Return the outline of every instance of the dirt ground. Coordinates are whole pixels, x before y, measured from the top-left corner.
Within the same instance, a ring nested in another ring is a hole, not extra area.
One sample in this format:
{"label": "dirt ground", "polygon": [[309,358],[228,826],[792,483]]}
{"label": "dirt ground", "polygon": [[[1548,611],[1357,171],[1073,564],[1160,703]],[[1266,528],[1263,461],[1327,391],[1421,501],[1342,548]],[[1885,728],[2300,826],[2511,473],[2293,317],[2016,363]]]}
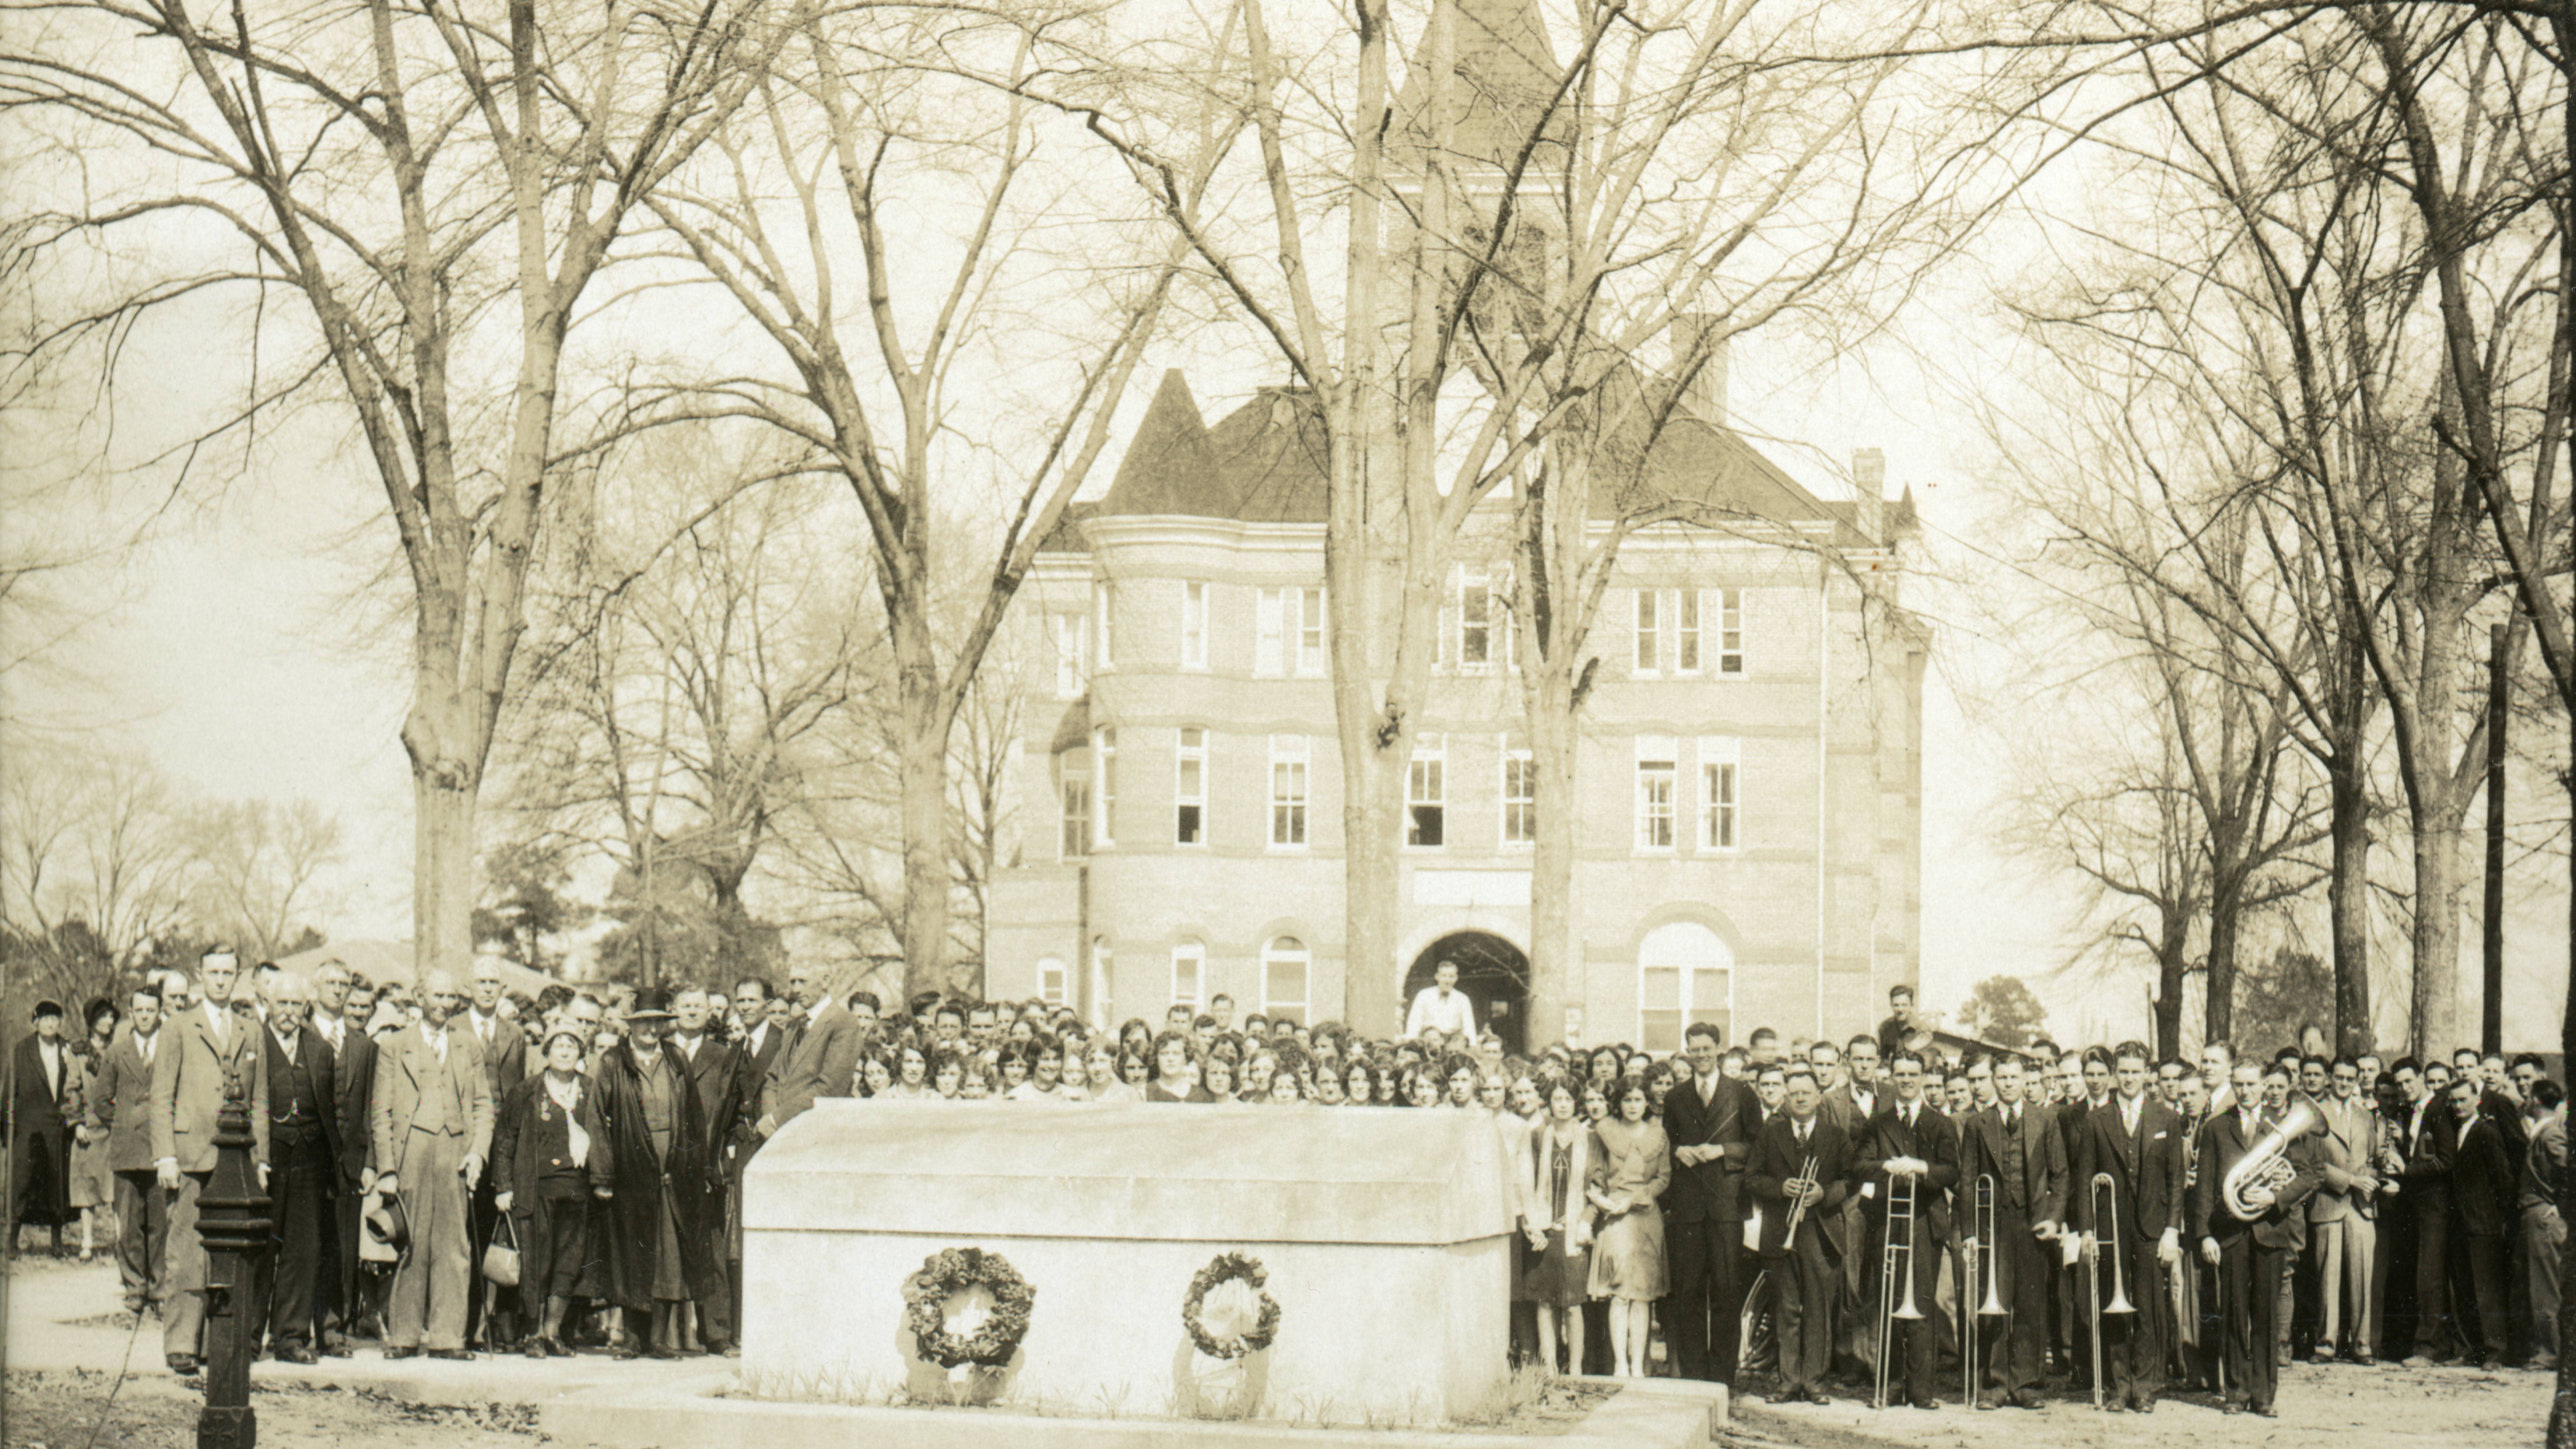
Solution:
{"label": "dirt ground", "polygon": [[2086,1400],[2062,1396],[2040,1411],[1964,1411],[1955,1403],[1933,1414],[1900,1407],[1878,1412],[1844,1399],[1827,1406],[1739,1404],[1724,1442],[1732,1449],[1882,1449],[1894,1443],[1918,1449],[2020,1449],[2035,1444],[2132,1449],[2391,1449],[2511,1449],[2543,1443],[2552,1379],[2543,1373],[2510,1370],[2489,1374],[2453,1366],[2419,1370],[2345,1366],[2295,1366],[2282,1370],[2277,1419],[2224,1414],[2206,1400],[2167,1397],[2153,1415],[2097,1413]]}
{"label": "dirt ground", "polygon": [[[523,1406],[496,1405],[480,1408],[431,1408],[412,1405],[362,1391],[258,1387],[252,1395],[261,1449],[453,1449],[529,1449],[546,1441],[534,1428],[534,1413]],[[0,1393],[0,1444],[9,1449],[184,1449],[193,1445],[201,1396],[170,1379],[128,1379],[109,1401],[110,1376],[102,1371],[10,1372]]]}

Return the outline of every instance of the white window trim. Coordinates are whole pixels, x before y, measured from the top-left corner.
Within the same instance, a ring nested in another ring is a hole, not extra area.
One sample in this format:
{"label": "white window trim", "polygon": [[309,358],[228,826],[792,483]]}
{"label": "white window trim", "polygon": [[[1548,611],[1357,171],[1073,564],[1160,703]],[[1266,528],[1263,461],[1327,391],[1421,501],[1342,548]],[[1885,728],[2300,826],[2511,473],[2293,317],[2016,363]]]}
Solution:
{"label": "white window trim", "polygon": [[[1632,846],[1634,853],[1641,855],[1670,855],[1676,853],[1680,836],[1680,777],[1677,739],[1666,736],[1637,735],[1631,774]],[[1648,814],[1645,779],[1647,766],[1660,764],[1669,771],[1665,819],[1671,839],[1661,844],[1649,843],[1648,822],[1656,817]]]}
{"label": "white window trim", "polygon": [[1262,588],[1256,591],[1256,634],[1252,671],[1255,677],[1282,677],[1287,673],[1283,616],[1287,600],[1295,595],[1293,590]]}
{"label": "white window trim", "polygon": [[[1696,850],[1701,853],[1724,855],[1740,854],[1744,848],[1744,779],[1740,739],[1734,737],[1703,737],[1696,743],[1699,784],[1697,807]],[[1722,845],[1713,842],[1711,827],[1717,803],[1709,782],[1710,770],[1721,767],[1733,770],[1732,799],[1726,804],[1731,814],[1733,843]]]}
{"label": "white window trim", "polygon": [[[1447,779],[1445,737],[1434,732],[1417,736],[1408,762],[1405,779],[1404,850],[1410,853],[1431,854],[1445,852],[1451,832],[1447,814],[1446,783]],[[1441,811],[1441,843],[1436,845],[1420,845],[1412,843],[1413,823],[1412,810],[1417,804],[1436,805]],[[1417,801],[1414,793],[1415,767],[1425,763],[1436,765],[1439,789],[1435,796]]]}
{"label": "white window trim", "polygon": [[[1668,672],[1676,676],[1695,677],[1704,673],[1707,660],[1704,629],[1707,615],[1700,589],[1674,589],[1667,592],[1665,613],[1672,619],[1672,665]],[[1685,660],[1685,646],[1690,657]]]}
{"label": "white window trim", "polygon": [[1055,693],[1058,699],[1080,698],[1088,688],[1090,622],[1088,614],[1067,610],[1049,613],[1049,636],[1056,663]]}
{"label": "white window trim", "polygon": [[1181,637],[1180,666],[1187,670],[1205,670],[1209,668],[1209,643],[1211,602],[1209,584],[1203,580],[1184,580],[1182,584],[1183,596],[1180,617]]}
{"label": "white window trim", "polygon": [[[1185,726],[1176,731],[1173,833],[1172,840],[1177,849],[1207,849],[1211,837],[1209,804],[1213,732],[1198,726]],[[1197,841],[1184,842],[1179,839],[1179,808],[1195,804],[1199,809]],[[1199,765],[1196,796],[1182,793],[1183,766],[1194,757]],[[1186,742],[1193,731],[1198,734],[1199,742],[1195,747]]]}
{"label": "white window trim", "polygon": [[1677,974],[1677,1040],[1682,1047],[1687,1045],[1689,1029],[1702,1009],[1724,1013],[1727,1022],[1721,1035],[1732,1037],[1734,1012],[1732,993],[1738,966],[1720,967],[1727,979],[1726,999],[1712,1006],[1697,1002],[1695,998],[1699,968],[1651,963],[1641,960],[1636,965],[1636,983],[1635,1040],[1642,1044],[1648,1035],[1645,1020],[1648,1010],[1646,988],[1647,973],[1652,970],[1671,970]]}
{"label": "white window trim", "polygon": [[1093,730],[1092,803],[1093,838],[1092,845],[1094,851],[1109,848],[1115,842],[1110,816],[1115,794],[1115,772],[1117,748],[1115,727],[1104,726]]}
{"label": "white window trim", "polygon": [[[1084,767],[1079,769],[1068,768],[1061,772],[1058,787],[1059,818],[1057,835],[1060,861],[1071,862],[1084,858],[1097,834],[1094,813],[1096,803],[1090,770]],[[1080,790],[1083,806],[1078,842],[1074,849],[1067,849],[1066,844],[1074,822],[1068,818],[1072,814],[1070,803],[1076,790]]]}
{"label": "white window trim", "polygon": [[[1313,775],[1311,747],[1306,735],[1272,734],[1269,743],[1269,774],[1268,849],[1275,853],[1305,853],[1310,850],[1313,833],[1314,813],[1312,807]],[[1282,766],[1292,764],[1300,768],[1300,789],[1293,802],[1298,818],[1300,839],[1289,843],[1280,840],[1280,809],[1291,802],[1282,798],[1279,787],[1279,773]]]}
{"label": "white window trim", "polygon": [[[1283,649],[1294,650],[1293,673],[1298,677],[1318,678],[1330,675],[1330,634],[1326,592],[1323,586],[1307,586],[1289,592],[1299,603],[1295,630],[1283,630]],[[1315,639],[1311,659],[1306,646],[1306,637],[1310,631]]]}
{"label": "white window trim", "polygon": [[1113,583],[1104,577],[1094,584],[1093,667],[1095,674],[1112,668],[1112,621],[1114,612]]}
{"label": "white window trim", "polygon": [[[1630,673],[1643,676],[1660,674],[1662,665],[1660,601],[1656,590],[1646,587],[1632,589]],[[1651,659],[1647,656],[1650,646],[1653,651]]]}
{"label": "white window trim", "polygon": [[[1534,850],[1536,813],[1535,806],[1535,771],[1534,752],[1527,748],[1515,748],[1506,743],[1502,746],[1497,768],[1498,798],[1502,804],[1497,816],[1498,834],[1498,847],[1504,851],[1523,852]],[[1510,767],[1516,762],[1530,766],[1529,780],[1530,790],[1528,801],[1532,823],[1531,838],[1527,840],[1511,839],[1509,828],[1511,810],[1515,802],[1509,788]]]}
{"label": "white window trim", "polygon": [[[1068,999],[1070,977],[1066,965],[1060,958],[1051,955],[1040,958],[1037,964],[1037,993],[1040,999],[1051,1007],[1065,1004]],[[1054,979],[1053,990],[1048,987],[1051,973]]]}
{"label": "white window trim", "polygon": [[[1495,673],[1501,661],[1502,646],[1496,638],[1501,610],[1497,606],[1497,593],[1492,570],[1453,563],[1449,584],[1448,620],[1455,635],[1448,654],[1456,673],[1470,677]],[[1468,622],[1465,604],[1469,589],[1481,590],[1484,600],[1484,659],[1469,660],[1466,649]]]}
{"label": "white window trim", "polygon": [[[1262,1013],[1274,1019],[1283,1008],[1297,1011],[1300,1024],[1311,1024],[1314,980],[1312,950],[1298,937],[1279,936],[1264,944],[1260,957]],[[1271,996],[1271,967],[1275,964],[1284,964],[1293,959],[1299,967],[1302,992],[1299,1000],[1288,1001]],[[1294,942],[1294,951],[1281,951],[1281,942]]]}
{"label": "white window trim", "polygon": [[[1707,672],[1714,678],[1737,679],[1748,677],[1750,673],[1745,627],[1749,590],[1735,587],[1704,590],[1703,595],[1716,595],[1714,600],[1703,597],[1703,619],[1714,620],[1715,647],[1703,656],[1710,661]],[[1727,604],[1728,595],[1734,596],[1734,606],[1730,609]],[[1734,668],[1727,668],[1728,659],[1733,659]],[[1727,647],[1731,635],[1734,647]],[[1712,601],[1715,606],[1713,614],[1710,608]]]}
{"label": "white window trim", "polygon": [[[1185,1002],[1195,1010],[1202,1007],[1207,997],[1207,954],[1204,942],[1192,938],[1176,944],[1171,953],[1170,1004],[1175,1005]],[[1192,967],[1193,993],[1185,997],[1181,991],[1181,976],[1184,962]]]}

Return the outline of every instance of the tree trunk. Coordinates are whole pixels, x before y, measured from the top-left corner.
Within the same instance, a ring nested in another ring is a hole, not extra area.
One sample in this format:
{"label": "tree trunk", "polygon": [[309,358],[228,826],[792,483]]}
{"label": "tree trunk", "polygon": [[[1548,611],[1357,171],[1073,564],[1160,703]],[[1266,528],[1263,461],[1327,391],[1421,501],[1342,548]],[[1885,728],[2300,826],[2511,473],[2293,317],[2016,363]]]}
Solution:
{"label": "tree trunk", "polygon": [[2339,751],[2329,769],[2331,862],[2328,891],[2333,960],[2335,1040],[2339,1054],[2357,1057],[2375,1050],[2369,968],[2369,800],[2354,751]]}
{"label": "tree trunk", "polygon": [[2159,954],[2159,986],[2153,1014],[2156,1054],[2159,1061],[2179,1059],[2181,1052],[2180,1036],[2183,1006],[2183,992],[2188,973],[2187,955],[2182,950]]}
{"label": "tree trunk", "polygon": [[[898,715],[895,725],[898,777],[898,810],[904,885],[900,938],[906,997],[950,990],[948,933],[953,875],[950,861],[946,786],[950,739],[957,704],[945,693],[932,630],[927,615],[926,584],[917,591],[887,589],[888,631],[895,655]],[[927,546],[916,536],[905,541],[915,581],[928,579],[931,562]]]}
{"label": "tree trunk", "polygon": [[[2558,1341],[2561,1346],[2546,1437],[2547,1449],[2576,1449],[2576,1355],[2566,1347],[2576,1341],[2576,1252],[2562,1253]],[[2561,1031],[2563,1061],[2576,1062],[2576,890],[2569,891],[2569,977]],[[2563,1221],[2576,1221],[2576,1172],[2561,1172],[2557,1198]],[[2570,768],[2563,780],[2571,810],[2576,810],[2576,707],[2569,708],[2571,756]],[[2570,868],[2576,870],[2576,850],[2571,851]]]}
{"label": "tree trunk", "polygon": [[2482,898],[2482,960],[2481,1052],[2490,1055],[2502,1052],[2502,1004],[2504,933],[2504,889],[2506,858],[2506,768],[2511,664],[2507,624],[2491,625],[2485,813],[2485,867]]}
{"label": "tree trunk", "polygon": [[1522,1049],[1533,1056],[1551,1042],[1565,1038],[1566,1004],[1580,995],[1581,986],[1571,903],[1575,857],[1575,757],[1577,729],[1569,696],[1572,668],[1552,660],[1531,668],[1541,677],[1530,690],[1529,729],[1534,775],[1535,838],[1532,861],[1528,1012]]}
{"label": "tree trunk", "polygon": [[2457,987],[2460,934],[2458,914],[2461,837],[2460,812],[2447,801],[2414,823],[2413,840],[2415,908],[2412,935],[2414,965],[2410,1011],[2412,1048],[2429,1061],[2433,1053],[2447,1053],[2459,1045]]}
{"label": "tree trunk", "polygon": [[442,769],[434,762],[414,765],[415,805],[414,932],[416,983],[432,969],[448,970],[462,979],[472,960],[471,916],[476,895],[475,824],[480,782]]}
{"label": "tree trunk", "polygon": [[1347,1025],[1371,1038],[1391,1037],[1402,1029],[1401,981],[1397,959],[1401,866],[1398,817],[1388,809],[1385,776],[1392,772],[1397,799],[1403,787],[1401,763],[1391,761],[1366,738],[1358,749],[1349,748],[1343,749],[1346,923],[1343,1019]]}
{"label": "tree trunk", "polygon": [[2213,882],[2211,925],[2207,963],[2207,996],[2205,1006],[2205,1041],[2232,1041],[2233,996],[2238,968],[2236,927],[2238,886],[2224,882]]}

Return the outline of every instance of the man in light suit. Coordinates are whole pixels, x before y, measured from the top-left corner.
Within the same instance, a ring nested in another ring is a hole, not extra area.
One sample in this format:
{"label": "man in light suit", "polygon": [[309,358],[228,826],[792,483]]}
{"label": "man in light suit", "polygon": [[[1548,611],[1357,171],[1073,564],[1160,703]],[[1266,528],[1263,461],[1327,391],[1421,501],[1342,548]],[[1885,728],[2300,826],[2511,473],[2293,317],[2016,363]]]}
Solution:
{"label": "man in light suit", "polygon": [[164,1311],[164,1356],[175,1374],[192,1375],[200,1364],[208,1256],[198,1232],[199,1199],[216,1165],[215,1135],[228,1081],[244,1084],[258,1179],[265,1192],[269,1158],[267,1085],[258,1021],[229,1007],[239,961],[228,948],[215,948],[200,958],[202,1002],[165,1026],[154,1061],[148,1111],[156,1186],[170,1205],[166,1232],[170,1289]]}
{"label": "man in light suit", "polygon": [[384,1352],[387,1359],[412,1358],[426,1345],[432,1358],[471,1359],[465,1345],[468,1302],[476,1275],[468,1244],[468,1210],[490,1149],[496,1110],[479,1050],[471,1033],[449,1029],[466,1000],[453,973],[435,969],[421,981],[421,1020],[390,1035],[380,1045],[370,1104],[370,1127],[380,1192],[399,1195],[408,1221],[411,1247],[395,1274],[389,1297]]}
{"label": "man in light suit", "polygon": [[[481,1057],[488,1090],[495,1109],[527,1076],[527,1053],[523,1034],[515,1022],[500,1013],[504,985],[498,956],[480,953],[470,967],[469,986],[471,1001],[455,1023],[473,1037]],[[473,1193],[470,1212],[469,1259],[478,1265],[495,1232],[500,1215],[495,1198],[498,1189],[490,1174],[486,1174]],[[467,1342],[495,1350],[512,1346],[508,1307],[496,1297],[492,1306],[503,1321],[487,1330],[483,1322],[484,1294],[477,1293],[469,1299],[466,1330]]]}
{"label": "man in light suit", "polygon": [[764,1087],[758,1132],[765,1141],[813,1104],[817,1097],[850,1095],[864,1028],[855,1016],[831,998],[818,967],[797,964],[789,969],[789,989],[800,1009],[800,1019],[792,1019],[793,1030]]}
{"label": "man in light suit", "polygon": [[165,1303],[169,1289],[166,1261],[169,1201],[155,1181],[149,1101],[153,1066],[165,1037],[161,1020],[162,994],[159,985],[148,983],[131,994],[128,1029],[120,1032],[109,1049],[98,1076],[98,1087],[87,1104],[87,1122],[94,1140],[106,1141],[109,1167],[114,1179],[118,1229],[117,1256],[127,1312],[141,1313],[147,1304],[158,1310]]}
{"label": "man in light suit", "polygon": [[2359,1064],[2349,1057],[2336,1059],[2328,1068],[2329,1091],[2315,1103],[2323,1124],[2312,1147],[2322,1181],[2308,1201],[2309,1243],[2318,1310],[2315,1361],[2329,1363],[2336,1355],[2366,1364],[2375,1361],[2377,1326],[2371,1307],[2374,1292],[2372,1267],[2376,1252],[2376,1205],[2380,1184],[2375,1160],[2377,1117],[2359,1094]]}

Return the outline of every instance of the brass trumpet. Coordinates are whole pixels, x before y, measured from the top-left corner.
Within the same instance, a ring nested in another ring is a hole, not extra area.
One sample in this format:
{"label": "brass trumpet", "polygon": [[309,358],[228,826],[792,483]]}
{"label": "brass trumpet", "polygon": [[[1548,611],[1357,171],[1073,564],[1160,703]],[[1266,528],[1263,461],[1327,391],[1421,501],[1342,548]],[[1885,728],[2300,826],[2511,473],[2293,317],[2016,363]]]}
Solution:
{"label": "brass trumpet", "polygon": [[[1873,1407],[1884,1409],[1888,1398],[1894,1325],[1897,1320],[1920,1320],[1924,1316],[1916,1305],[1913,1266],[1917,1186],[1915,1177],[1890,1175],[1885,1227],[1886,1239],[1883,1249],[1877,1365]],[[1901,1262],[1903,1274],[1903,1299],[1895,1301]]]}

